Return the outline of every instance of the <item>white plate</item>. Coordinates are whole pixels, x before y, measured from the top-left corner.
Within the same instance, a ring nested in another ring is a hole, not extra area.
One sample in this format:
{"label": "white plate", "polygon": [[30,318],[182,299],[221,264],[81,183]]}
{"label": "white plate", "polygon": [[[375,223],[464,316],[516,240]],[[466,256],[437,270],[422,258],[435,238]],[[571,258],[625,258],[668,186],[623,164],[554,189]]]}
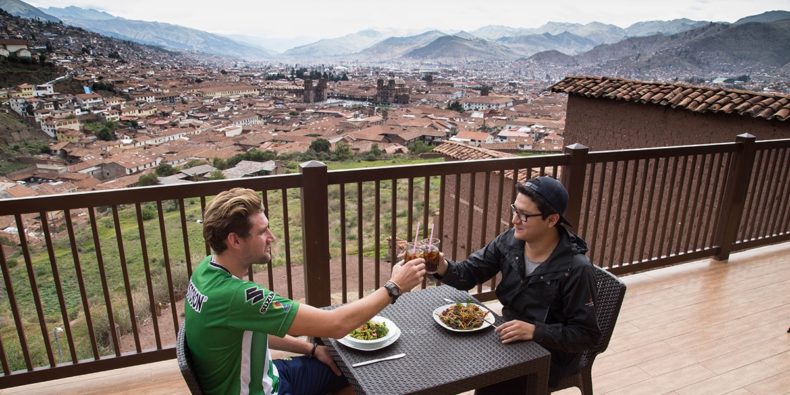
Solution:
{"label": "white plate", "polygon": [[376,316],[369,320],[378,323],[384,322],[389,330],[387,334],[383,338],[375,340],[363,340],[355,339],[347,335],[342,338],[336,340],[345,346],[358,350],[365,351],[372,351],[384,348],[394,343],[398,339],[401,334],[400,330],[394,322],[384,317]]}
{"label": "white plate", "polygon": [[[478,305],[481,310],[486,311],[483,324],[480,327],[471,329],[464,330],[458,329],[453,328],[445,324],[440,318],[440,314],[446,310],[450,307],[456,305],[455,304],[448,304],[437,308],[433,311],[432,315],[434,320],[440,325],[446,329],[455,332],[471,332],[481,330],[491,326],[491,323],[495,321],[495,318],[492,312],[486,309],[485,307]],[[460,303],[463,305],[473,304],[475,303]]]}

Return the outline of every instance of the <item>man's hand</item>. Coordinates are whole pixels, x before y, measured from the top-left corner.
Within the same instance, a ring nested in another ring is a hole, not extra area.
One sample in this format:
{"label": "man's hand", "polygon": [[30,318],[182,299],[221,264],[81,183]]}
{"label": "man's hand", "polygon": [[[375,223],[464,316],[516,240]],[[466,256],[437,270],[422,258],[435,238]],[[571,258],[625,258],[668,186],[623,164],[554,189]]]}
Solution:
{"label": "man's hand", "polygon": [[335,363],[330,354],[327,347],[322,345],[316,346],[314,357],[315,358],[323,363],[329,367],[333,372],[336,376],[340,376],[342,374],[340,370]]}
{"label": "man's hand", "polygon": [[502,343],[511,343],[519,341],[525,341],[532,340],[535,329],[535,325],[519,320],[512,320],[500,325],[495,331],[499,336]]}
{"label": "man's hand", "polygon": [[440,257],[441,261],[438,265],[436,273],[440,276],[444,276],[447,271],[449,267],[449,265],[442,252],[440,252]]}
{"label": "man's hand", "polygon": [[401,292],[407,292],[422,282],[423,277],[425,276],[425,266],[424,259],[419,258],[409,261],[394,265],[392,269],[390,280],[396,283],[401,288]]}

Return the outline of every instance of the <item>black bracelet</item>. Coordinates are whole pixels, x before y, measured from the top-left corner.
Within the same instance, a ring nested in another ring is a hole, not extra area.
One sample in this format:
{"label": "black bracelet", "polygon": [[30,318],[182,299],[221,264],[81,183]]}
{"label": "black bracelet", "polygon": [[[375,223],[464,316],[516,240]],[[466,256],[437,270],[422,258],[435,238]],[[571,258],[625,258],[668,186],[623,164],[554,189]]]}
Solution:
{"label": "black bracelet", "polygon": [[314,358],[315,356],[315,352],[318,345],[318,343],[314,341],[313,346],[310,352],[307,356],[309,358]]}

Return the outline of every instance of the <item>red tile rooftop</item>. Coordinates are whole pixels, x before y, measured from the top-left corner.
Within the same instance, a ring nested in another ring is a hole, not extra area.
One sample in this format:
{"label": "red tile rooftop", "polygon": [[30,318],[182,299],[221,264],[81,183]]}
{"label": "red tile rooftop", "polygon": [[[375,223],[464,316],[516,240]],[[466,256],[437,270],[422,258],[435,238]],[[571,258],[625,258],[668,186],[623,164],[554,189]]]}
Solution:
{"label": "red tile rooftop", "polygon": [[763,93],[738,90],[656,82],[637,81],[605,77],[575,76],[566,78],[550,87],[551,91],[592,98],[600,98],[646,104],[654,104],[676,108],[680,108],[699,113],[719,113],[734,114],[769,120],[786,121],[790,118],[790,96],[774,93]]}

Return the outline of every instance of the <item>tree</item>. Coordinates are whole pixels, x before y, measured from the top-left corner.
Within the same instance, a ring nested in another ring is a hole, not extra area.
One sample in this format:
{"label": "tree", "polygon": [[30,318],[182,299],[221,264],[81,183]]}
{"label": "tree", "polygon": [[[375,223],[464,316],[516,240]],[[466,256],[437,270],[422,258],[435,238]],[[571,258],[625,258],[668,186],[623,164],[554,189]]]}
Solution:
{"label": "tree", "polygon": [[310,149],[318,153],[318,152],[322,152],[329,153],[330,151],[331,145],[329,141],[328,140],[319,138],[311,142],[309,149]]}
{"label": "tree", "polygon": [[415,154],[420,154],[428,152],[430,152],[433,148],[431,145],[427,144],[420,140],[417,140],[408,145],[408,146],[410,153]]}
{"label": "tree", "polygon": [[159,176],[165,177],[173,175],[177,173],[177,170],[171,165],[166,163],[162,163],[156,168],[155,173]]}
{"label": "tree", "polygon": [[114,133],[110,130],[103,128],[102,129],[96,132],[96,135],[99,140],[106,141],[112,141],[116,139],[116,137]]}
{"label": "tree", "polygon": [[157,175],[154,173],[149,173],[147,174],[141,175],[138,180],[138,186],[143,186],[158,185],[159,181]]}
{"label": "tree", "polygon": [[211,172],[208,178],[210,179],[208,180],[218,180],[225,179],[225,177],[221,170],[215,170]]}
{"label": "tree", "polygon": [[448,105],[447,109],[450,110],[456,111],[460,113],[463,113],[464,111],[463,105],[458,101],[454,101],[449,104]]}
{"label": "tree", "polygon": [[350,159],[353,155],[353,154],[349,145],[343,142],[338,142],[335,146],[332,156],[332,160],[341,161]]}

